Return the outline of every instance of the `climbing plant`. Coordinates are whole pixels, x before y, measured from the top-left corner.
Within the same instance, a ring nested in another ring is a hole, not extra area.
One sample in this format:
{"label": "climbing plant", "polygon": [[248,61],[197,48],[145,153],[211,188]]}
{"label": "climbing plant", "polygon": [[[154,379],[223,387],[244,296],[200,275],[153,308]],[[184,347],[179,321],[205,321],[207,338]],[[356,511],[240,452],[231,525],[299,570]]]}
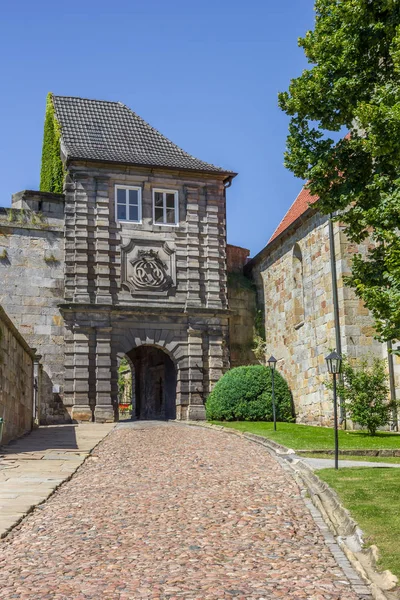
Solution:
{"label": "climbing plant", "polygon": [[63,193],[64,169],[60,154],[60,141],[61,133],[60,126],[56,118],[51,92],[47,97],[44,131],[43,142],[40,187],[41,191],[57,193]]}
{"label": "climbing plant", "polygon": [[261,309],[257,309],[255,316],[254,323],[253,352],[255,357],[261,364],[265,364],[265,356],[267,344],[266,340],[264,318],[264,311]]}

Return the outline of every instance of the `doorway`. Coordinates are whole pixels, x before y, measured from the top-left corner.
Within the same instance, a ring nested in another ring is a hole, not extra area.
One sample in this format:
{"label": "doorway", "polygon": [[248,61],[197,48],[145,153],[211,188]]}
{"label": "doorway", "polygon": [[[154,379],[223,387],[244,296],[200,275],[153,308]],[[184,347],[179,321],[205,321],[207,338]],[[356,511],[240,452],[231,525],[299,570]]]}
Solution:
{"label": "doorway", "polygon": [[133,367],[134,371],[132,401],[132,418],[141,419],[176,419],[176,370],[173,361],[163,350],[154,346],[139,346],[126,354]]}

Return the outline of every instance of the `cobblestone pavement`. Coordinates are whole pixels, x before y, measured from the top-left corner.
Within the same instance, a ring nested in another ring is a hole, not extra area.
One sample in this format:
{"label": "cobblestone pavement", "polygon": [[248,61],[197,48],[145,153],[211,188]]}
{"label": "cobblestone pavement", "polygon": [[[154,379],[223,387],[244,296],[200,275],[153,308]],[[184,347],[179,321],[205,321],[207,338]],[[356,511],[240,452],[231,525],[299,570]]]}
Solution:
{"label": "cobblestone pavement", "polygon": [[184,599],[188,600],[229,599],[306,599],[313,600],[338,599],[355,600],[359,597],[336,562],[301,497],[296,483],[263,448],[237,436],[171,423],[139,423],[132,428],[118,428],[107,437],[69,482],[65,483],[51,498],[32,513],[0,543],[0,598],[10,600],[15,598],[35,600],[138,599]]}
{"label": "cobblestone pavement", "polygon": [[83,423],[78,425],[61,425],[41,427],[33,431],[29,434],[0,448],[0,537],[2,537],[35,506],[45,500],[64,481],[71,476],[84,461],[91,451],[109,432],[113,428],[114,424]]}

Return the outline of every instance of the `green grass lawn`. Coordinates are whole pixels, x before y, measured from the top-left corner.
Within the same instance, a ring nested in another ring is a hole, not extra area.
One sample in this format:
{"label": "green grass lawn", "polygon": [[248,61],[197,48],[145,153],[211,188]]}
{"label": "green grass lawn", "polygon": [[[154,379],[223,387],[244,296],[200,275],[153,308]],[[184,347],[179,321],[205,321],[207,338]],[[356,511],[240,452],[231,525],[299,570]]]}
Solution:
{"label": "green grass lawn", "polygon": [[[273,431],[273,423],[269,422],[214,422],[214,424],[221,425],[241,431],[257,434],[268,438],[290,448],[302,450],[316,450],[333,449],[334,437],[333,429],[329,428],[300,425],[292,423],[277,423],[277,432]],[[356,431],[339,431],[339,447],[342,449],[400,449],[400,434],[388,432],[378,432],[374,437],[364,432]]]}
{"label": "green grass lawn", "polygon": [[[339,455],[339,460],[365,461],[372,462],[389,463],[400,464],[400,457],[386,457],[378,456],[380,457],[371,456],[349,455]],[[315,458],[328,459],[333,460],[335,455],[331,454],[319,453],[307,452],[302,452],[300,457]]]}
{"label": "green grass lawn", "polygon": [[332,469],[318,470],[318,476],[331,486],[338,494],[344,506],[348,509],[363,531],[365,536],[364,540],[367,545],[376,544],[381,552],[381,560],[379,566],[383,569],[389,569],[400,579],[400,469],[386,468],[364,468],[348,468],[336,471]]}

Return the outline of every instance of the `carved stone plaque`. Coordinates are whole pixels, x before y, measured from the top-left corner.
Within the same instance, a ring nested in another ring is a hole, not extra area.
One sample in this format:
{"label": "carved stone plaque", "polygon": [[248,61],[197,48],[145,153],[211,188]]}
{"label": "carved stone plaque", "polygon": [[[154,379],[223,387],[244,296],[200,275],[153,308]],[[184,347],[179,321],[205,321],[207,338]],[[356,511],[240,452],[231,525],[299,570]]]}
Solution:
{"label": "carved stone plaque", "polygon": [[176,287],[175,249],[169,246],[165,241],[157,240],[136,240],[132,239],[129,243],[121,248],[121,258],[122,288],[127,290],[133,295],[167,295],[173,291]]}

